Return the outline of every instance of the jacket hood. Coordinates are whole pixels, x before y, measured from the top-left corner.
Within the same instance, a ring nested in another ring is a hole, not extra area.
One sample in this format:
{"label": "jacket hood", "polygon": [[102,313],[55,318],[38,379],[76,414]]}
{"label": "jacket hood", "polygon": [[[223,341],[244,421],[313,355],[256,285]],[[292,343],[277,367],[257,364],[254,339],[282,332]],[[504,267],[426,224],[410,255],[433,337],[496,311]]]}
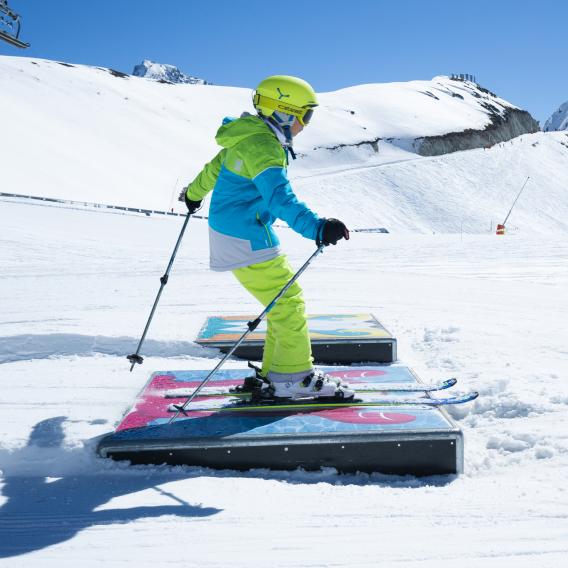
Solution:
{"label": "jacket hood", "polygon": [[239,119],[225,118],[223,124],[218,130],[215,138],[217,143],[224,148],[231,148],[245,139],[251,136],[261,134],[273,134],[268,125],[259,117],[245,113]]}

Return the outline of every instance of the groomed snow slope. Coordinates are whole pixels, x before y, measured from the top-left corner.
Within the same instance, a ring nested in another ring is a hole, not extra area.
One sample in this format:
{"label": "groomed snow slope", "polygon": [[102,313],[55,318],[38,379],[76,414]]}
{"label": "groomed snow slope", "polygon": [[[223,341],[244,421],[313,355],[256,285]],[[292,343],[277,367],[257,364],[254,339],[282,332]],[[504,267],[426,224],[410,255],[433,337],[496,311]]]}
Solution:
{"label": "groomed snow slope", "polygon": [[530,179],[507,224],[527,234],[568,233],[568,133],[538,133],[523,136],[487,149],[472,150],[431,158],[420,158],[376,166],[347,168],[332,174],[302,174],[295,179],[295,190],[323,216],[341,216],[353,227],[386,227],[392,232],[486,233],[495,229],[495,225],[503,221],[527,177]]}
{"label": "groomed snow slope", "polygon": [[[568,245],[565,239],[527,235],[353,235],[350,241],[328,249],[301,278],[311,312],[374,312],[399,339],[399,356],[426,380],[457,375],[461,389],[480,389],[480,399],[452,412],[465,434],[465,476],[423,479],[362,475],[339,476],[334,473],[220,472],[195,468],[133,467],[95,458],[96,437],[110,431],[153,370],[173,368],[213,368],[218,352],[199,348],[192,342],[206,315],[214,313],[257,313],[258,305],[230,275],[209,272],[206,221],[192,219],[144,349],[145,363],[130,374],[124,355],[133,351],[182,222],[179,218],[150,217],[1,202],[0,353],[0,487],[0,567],[57,568],[112,566],[257,567],[308,567],[503,568],[554,568],[565,565],[568,555],[568,494],[564,483],[568,475],[568,358],[565,335],[567,317]],[[279,232],[295,267],[313,251],[313,244],[286,229]]]}
{"label": "groomed snow slope", "polygon": [[[502,110],[517,108],[476,88],[473,84],[438,77],[430,81],[366,85],[321,94],[321,105],[311,125],[296,139],[300,158],[290,166],[290,178],[298,180],[299,193],[315,210],[339,216],[328,204],[340,204],[345,220],[352,226],[384,226],[395,231],[451,232],[456,230],[485,231],[505,213],[527,174],[536,181],[519,206],[523,228],[543,232],[562,227],[566,216],[562,205],[532,216],[536,203],[543,204],[545,192],[553,200],[568,183],[561,138],[525,138],[510,149],[470,152],[424,160],[406,149],[415,138],[486,127],[491,120],[484,104],[490,103]],[[0,155],[10,167],[3,168],[1,191],[164,210],[184,208],[175,201],[180,190],[218,150],[213,137],[224,115],[237,116],[244,110],[252,111],[249,89],[196,85],[166,85],[135,77],[117,77],[106,69],[17,57],[0,57],[1,103],[6,110],[2,129],[11,135],[0,138]],[[336,172],[342,175],[320,177],[316,175]],[[379,138],[377,153],[370,143]],[[516,167],[507,167],[513,154]]]}

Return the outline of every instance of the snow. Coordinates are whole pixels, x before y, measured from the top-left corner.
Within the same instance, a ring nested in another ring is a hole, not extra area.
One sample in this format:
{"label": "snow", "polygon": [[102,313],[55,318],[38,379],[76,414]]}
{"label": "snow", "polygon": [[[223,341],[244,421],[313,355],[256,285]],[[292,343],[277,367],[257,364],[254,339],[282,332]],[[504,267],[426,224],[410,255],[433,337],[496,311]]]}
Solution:
{"label": "snow", "polygon": [[[330,469],[319,473],[254,471],[243,473],[183,467],[132,467],[94,457],[96,438],[112,430],[152,370],[167,368],[212,368],[216,352],[191,344],[207,314],[259,311],[257,306],[229,275],[209,272],[206,222],[192,219],[144,349],[145,363],[131,374],[124,355],[133,351],[181,225],[181,219],[114,214],[4,202],[0,208],[3,271],[0,292],[3,298],[0,350],[2,392],[0,434],[0,468],[2,474],[0,566],[126,565],[158,566],[176,562],[185,566],[373,566],[380,565],[429,566],[558,566],[567,558],[568,498],[564,485],[568,464],[568,397],[565,322],[567,317],[568,241],[519,233],[502,238],[492,235],[391,235],[353,234],[350,241],[328,249],[301,278],[309,308],[313,312],[371,310],[399,339],[399,356],[427,381],[457,375],[463,389],[479,389],[479,401],[451,411],[465,435],[465,475],[422,479],[378,475],[338,475]],[[282,228],[283,243],[296,267],[311,253],[313,244]]]}
{"label": "snow", "polygon": [[[568,229],[568,213],[566,195],[568,184],[568,136],[564,133],[537,133],[519,137],[491,148],[459,152],[437,157],[397,161],[374,166],[337,168],[334,173],[306,173],[294,178],[296,191],[324,216],[337,216],[339,203],[342,217],[353,227],[379,226],[398,233],[458,232],[477,233],[490,232],[496,223],[502,223],[526,179],[530,178],[508,221],[508,225],[528,233],[565,235]],[[332,153],[328,157],[329,162],[334,163]],[[295,164],[289,169],[294,172]]]}
{"label": "snow", "polygon": [[563,131],[568,130],[568,101],[560,106],[554,114],[550,116],[548,120],[547,120],[543,129],[545,131]]}
{"label": "snow", "polygon": [[[107,69],[20,57],[0,57],[1,103],[11,111],[3,118],[3,129],[11,135],[0,139],[0,153],[11,166],[3,171],[3,191],[153,209],[184,208],[176,200],[179,192],[219,150],[213,138],[224,116],[238,116],[244,111],[252,112],[252,89],[195,84],[164,84],[135,77],[117,77]],[[499,113],[516,106],[478,90],[473,83],[454,81],[446,77],[436,77],[430,81],[362,85],[319,95],[321,104],[310,125],[297,140],[296,148],[301,157],[290,171],[295,176],[350,167],[367,167],[418,158],[410,149],[415,138],[484,127],[490,124],[490,114],[483,105],[491,103]],[[372,142],[381,137],[376,153],[370,144],[334,150],[337,146]]]}
{"label": "snow", "polygon": [[[322,95],[322,111],[298,141],[304,157],[290,167],[296,192],[321,214],[341,217],[352,228],[386,226],[391,234],[352,233],[350,241],[328,248],[300,278],[310,313],[374,313],[398,339],[399,358],[427,382],[457,375],[461,390],[479,390],[479,400],[449,411],[465,435],[465,474],[458,476],[424,478],[320,472],[218,471],[186,467],[130,466],[95,457],[96,440],[113,429],[152,371],[170,368],[213,368],[219,353],[192,343],[208,314],[257,313],[260,308],[229,274],[209,272],[207,222],[192,218],[143,350],[145,362],[131,373],[125,355],[134,351],[182,224],[182,218],[128,214],[0,197],[0,387],[0,567],[145,566],[404,567],[557,567],[568,559],[568,398],[566,337],[568,273],[568,139],[565,132],[535,133],[491,148],[422,159],[398,142],[380,141],[378,155],[370,145],[333,150],[323,148],[386,134],[398,140],[482,125],[486,119],[467,95],[438,100],[419,91],[468,86],[438,77],[430,82],[361,86]],[[108,70],[3,56],[0,60],[5,125],[12,136],[0,139],[0,154],[5,160],[0,191],[168,209],[175,193],[215,151],[213,135],[223,115],[237,115],[249,105],[250,90],[202,85],[165,85],[137,78],[116,78]],[[278,229],[284,248],[296,268],[313,252],[313,244],[285,228]],[[493,235],[527,177],[529,182],[510,219],[507,236]]]}

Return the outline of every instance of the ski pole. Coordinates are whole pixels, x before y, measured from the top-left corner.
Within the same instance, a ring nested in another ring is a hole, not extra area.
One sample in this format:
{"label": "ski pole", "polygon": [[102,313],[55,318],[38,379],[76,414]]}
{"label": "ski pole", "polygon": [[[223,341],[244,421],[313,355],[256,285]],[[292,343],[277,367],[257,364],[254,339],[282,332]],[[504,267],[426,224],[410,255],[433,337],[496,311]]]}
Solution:
{"label": "ski pole", "polygon": [[306,269],[315,257],[321,253],[326,245],[320,243],[316,250],[269,304],[256,319],[247,323],[248,328],[223,358],[198,386],[182,405],[174,405],[177,411],[173,417],[169,420],[168,424],[171,424],[181,414],[187,415],[186,410],[187,407],[200,391],[209,381],[243,342],[246,337],[256,329],[261,322],[273,308],[279,300]]}
{"label": "ski pole", "polygon": [[166,270],[164,274],[160,279],[161,284],[142,335],[135,353],[127,356],[127,359],[131,362],[130,373],[136,364],[143,364],[143,358],[139,353],[147,333],[152,320],[164,287],[167,283],[169,278],[169,273],[171,269],[183,236],[191,214],[188,212],[173,251]]}

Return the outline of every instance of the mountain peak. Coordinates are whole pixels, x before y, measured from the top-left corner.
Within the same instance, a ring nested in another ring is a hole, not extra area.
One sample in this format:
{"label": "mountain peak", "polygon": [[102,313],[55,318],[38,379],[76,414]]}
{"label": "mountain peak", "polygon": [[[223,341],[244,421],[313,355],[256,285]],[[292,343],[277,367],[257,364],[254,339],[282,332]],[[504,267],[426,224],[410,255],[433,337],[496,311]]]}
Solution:
{"label": "mountain peak", "polygon": [[544,126],[544,131],[557,131],[568,130],[568,101],[559,107],[557,111],[547,120]]}
{"label": "mountain peak", "polygon": [[179,68],[173,65],[156,63],[150,60],[144,60],[142,63],[135,66],[133,71],[133,75],[139,77],[161,82],[176,84],[209,84],[206,80],[184,74]]}

